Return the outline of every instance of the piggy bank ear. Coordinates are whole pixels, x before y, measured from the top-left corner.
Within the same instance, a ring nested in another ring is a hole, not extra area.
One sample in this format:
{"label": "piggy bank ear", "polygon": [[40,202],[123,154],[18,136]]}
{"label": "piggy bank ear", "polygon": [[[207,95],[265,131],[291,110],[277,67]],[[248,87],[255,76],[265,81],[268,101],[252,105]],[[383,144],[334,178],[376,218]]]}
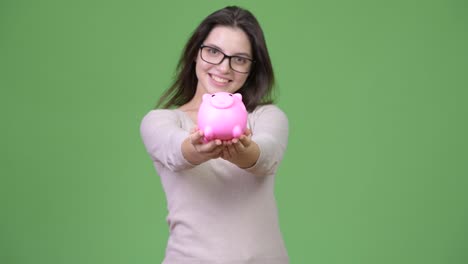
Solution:
{"label": "piggy bank ear", "polygon": [[212,96],[211,94],[204,94],[202,98],[204,102],[205,101],[209,101]]}
{"label": "piggy bank ear", "polygon": [[242,95],[239,93],[234,93],[236,94],[232,94],[240,100],[242,100]]}

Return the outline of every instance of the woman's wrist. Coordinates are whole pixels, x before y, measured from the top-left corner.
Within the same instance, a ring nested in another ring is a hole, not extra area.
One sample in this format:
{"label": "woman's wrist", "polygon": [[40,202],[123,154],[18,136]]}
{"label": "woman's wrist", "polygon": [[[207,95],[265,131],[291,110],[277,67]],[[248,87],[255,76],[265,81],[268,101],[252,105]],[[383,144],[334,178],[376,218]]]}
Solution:
{"label": "woman's wrist", "polygon": [[191,164],[194,165],[198,165],[204,162],[204,161],[200,159],[199,155],[197,155],[197,152],[195,148],[191,142],[190,143],[190,138],[188,138],[184,140],[181,146],[182,152],[183,157]]}
{"label": "woman's wrist", "polygon": [[243,169],[247,169],[252,167],[256,164],[258,160],[260,155],[260,151],[259,147],[255,142],[251,141],[251,144],[246,148],[244,153],[242,154],[244,155],[240,155],[238,160],[234,162],[237,166]]}

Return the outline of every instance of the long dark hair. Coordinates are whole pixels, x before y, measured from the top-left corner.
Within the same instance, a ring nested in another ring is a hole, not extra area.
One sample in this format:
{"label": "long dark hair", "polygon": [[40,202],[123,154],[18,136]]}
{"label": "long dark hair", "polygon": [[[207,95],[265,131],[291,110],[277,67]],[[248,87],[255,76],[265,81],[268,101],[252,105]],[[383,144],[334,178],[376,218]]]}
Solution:
{"label": "long dark hair", "polygon": [[163,93],[156,106],[166,108],[183,105],[190,101],[195,94],[198,81],[195,70],[195,59],[198,55],[199,48],[214,27],[220,25],[240,28],[246,33],[250,41],[252,47],[254,63],[247,79],[242,87],[237,92],[242,94],[243,101],[248,111],[251,112],[259,105],[273,103],[273,98],[272,91],[275,83],[275,79],[271,62],[263,32],[257,20],[252,13],[245,9],[235,6],[228,6],[213,13],[204,19],[195,30],[185,46],[184,50],[179,60],[176,70],[176,78],[172,85]]}

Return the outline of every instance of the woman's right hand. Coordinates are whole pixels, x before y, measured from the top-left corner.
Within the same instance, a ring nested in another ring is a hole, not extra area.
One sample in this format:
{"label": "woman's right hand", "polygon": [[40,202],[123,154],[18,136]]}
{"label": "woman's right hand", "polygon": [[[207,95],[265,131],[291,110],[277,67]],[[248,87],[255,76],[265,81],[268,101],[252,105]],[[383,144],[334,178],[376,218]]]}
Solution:
{"label": "woman's right hand", "polygon": [[191,132],[189,136],[182,144],[182,153],[187,161],[194,165],[198,165],[211,159],[219,158],[221,155],[224,147],[223,146],[222,141],[218,139],[207,142],[204,142],[203,139],[204,135],[202,131],[195,127]]}

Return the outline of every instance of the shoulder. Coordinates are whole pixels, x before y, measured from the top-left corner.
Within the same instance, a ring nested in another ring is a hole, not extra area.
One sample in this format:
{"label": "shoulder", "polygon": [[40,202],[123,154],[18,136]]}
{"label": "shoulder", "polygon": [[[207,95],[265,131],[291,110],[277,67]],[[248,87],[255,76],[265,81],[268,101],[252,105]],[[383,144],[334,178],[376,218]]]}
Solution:
{"label": "shoulder", "polygon": [[279,107],[277,105],[271,104],[267,104],[265,105],[261,105],[255,108],[253,112],[251,114],[253,118],[259,118],[263,116],[274,117],[282,118],[287,119],[286,113]]}
{"label": "shoulder", "polygon": [[178,116],[178,111],[173,109],[154,109],[150,111],[145,115],[144,116],[142,120],[144,121],[149,119],[170,118],[177,118]]}
{"label": "shoulder", "polygon": [[173,109],[154,109],[150,111],[145,115],[144,116],[141,121],[141,126],[142,126],[164,122],[179,122],[180,120],[180,111]]}

